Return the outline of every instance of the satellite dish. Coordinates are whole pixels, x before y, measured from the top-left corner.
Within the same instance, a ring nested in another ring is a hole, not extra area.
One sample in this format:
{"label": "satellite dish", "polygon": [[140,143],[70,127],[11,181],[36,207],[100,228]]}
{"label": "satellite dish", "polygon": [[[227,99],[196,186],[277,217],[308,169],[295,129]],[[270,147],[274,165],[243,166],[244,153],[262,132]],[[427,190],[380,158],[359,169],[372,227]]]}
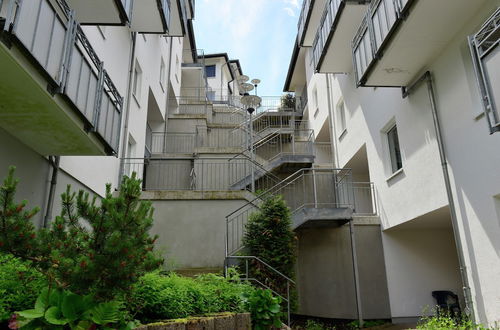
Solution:
{"label": "satellite dish", "polygon": [[238,77],[238,81],[241,83],[245,83],[250,79],[249,77],[245,75],[242,75]]}
{"label": "satellite dish", "polygon": [[259,106],[262,100],[259,96],[253,95],[246,95],[241,98],[241,103],[246,106],[250,107],[255,106],[255,107]]}
{"label": "satellite dish", "polygon": [[240,85],[240,89],[244,92],[249,92],[253,90],[254,89],[254,85],[247,83],[243,83]]}
{"label": "satellite dish", "polygon": [[256,85],[260,84],[261,80],[259,79],[254,79],[250,82],[254,85]]}

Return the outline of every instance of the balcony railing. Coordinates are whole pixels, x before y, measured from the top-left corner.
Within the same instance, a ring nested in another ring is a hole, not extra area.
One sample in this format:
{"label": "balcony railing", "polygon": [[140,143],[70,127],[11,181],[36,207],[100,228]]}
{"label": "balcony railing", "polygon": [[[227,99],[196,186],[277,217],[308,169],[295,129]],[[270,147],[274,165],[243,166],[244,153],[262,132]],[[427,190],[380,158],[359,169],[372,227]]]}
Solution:
{"label": "balcony railing", "polygon": [[214,158],[192,159],[173,159],[163,158],[141,159],[124,159],[124,175],[131,175],[132,172],[136,172],[143,181],[143,189],[147,191],[164,190],[218,191],[245,190],[250,188],[250,182],[248,178],[252,177],[252,170],[256,185],[256,189],[263,190],[268,189],[278,183],[279,179],[275,176],[265,171],[260,165],[245,157],[237,158]]}
{"label": "balcony railing", "polygon": [[193,154],[195,150],[196,146],[196,134],[192,133],[172,133],[156,132],[152,132],[151,143],[151,154]]}
{"label": "balcony railing", "polygon": [[75,15],[63,1],[57,3],[62,4],[58,9],[52,2],[47,0],[31,1],[16,1],[12,0],[3,2],[7,7],[7,15],[4,28],[21,47],[25,49],[36,62],[50,81],[53,91],[63,94],[86,122],[86,126],[96,133],[106,144],[111,153],[117,153],[119,144],[120,128],[123,100],[89,41],[75,19]]}
{"label": "balcony railing", "polygon": [[304,32],[308,18],[309,10],[310,10],[311,2],[313,2],[316,0],[303,0],[302,7],[298,22],[298,32],[299,42],[301,42],[302,41]]}
{"label": "balcony railing", "polygon": [[378,215],[378,209],[375,188],[373,182],[353,182],[354,200],[354,210],[356,215],[361,216],[369,216]]}
{"label": "balcony railing", "polygon": [[330,142],[314,142],[314,147],[315,163],[324,164],[332,164],[333,162],[332,150],[332,146]]}

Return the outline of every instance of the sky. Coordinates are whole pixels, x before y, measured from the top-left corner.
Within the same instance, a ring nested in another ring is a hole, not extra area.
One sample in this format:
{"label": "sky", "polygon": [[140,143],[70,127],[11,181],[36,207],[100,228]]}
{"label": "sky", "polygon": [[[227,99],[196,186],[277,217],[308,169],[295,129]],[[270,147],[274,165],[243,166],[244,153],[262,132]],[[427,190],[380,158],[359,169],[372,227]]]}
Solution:
{"label": "sky", "polygon": [[196,0],[196,7],[194,25],[197,48],[203,49],[205,54],[227,52],[230,59],[239,59],[244,73],[252,79],[257,78],[262,81],[258,88],[258,95],[263,96],[277,96],[282,94],[284,84],[297,32],[297,23],[300,12],[302,0]]}

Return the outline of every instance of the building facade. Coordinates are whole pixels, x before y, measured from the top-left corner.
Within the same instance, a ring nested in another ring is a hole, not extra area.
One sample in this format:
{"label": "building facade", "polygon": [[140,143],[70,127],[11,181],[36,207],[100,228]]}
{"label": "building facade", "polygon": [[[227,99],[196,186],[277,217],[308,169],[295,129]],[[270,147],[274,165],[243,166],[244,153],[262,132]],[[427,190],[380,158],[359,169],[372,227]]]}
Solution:
{"label": "building facade", "polygon": [[500,274],[499,242],[500,232],[498,157],[499,140],[497,103],[500,98],[498,83],[498,30],[499,1],[344,1],[340,0],[314,1],[305,0],[299,22],[299,30],[284,90],[307,96],[308,102],[306,111],[310,125],[318,132],[327,131],[328,141],[332,142],[335,167],[352,169],[355,181],[373,182],[376,191],[377,209],[381,227],[384,259],[391,319],[402,322],[431,313],[436,303],[432,291],[451,291],[459,296],[462,309],[470,308],[477,322],[493,325],[500,319],[500,290],[497,281]]}

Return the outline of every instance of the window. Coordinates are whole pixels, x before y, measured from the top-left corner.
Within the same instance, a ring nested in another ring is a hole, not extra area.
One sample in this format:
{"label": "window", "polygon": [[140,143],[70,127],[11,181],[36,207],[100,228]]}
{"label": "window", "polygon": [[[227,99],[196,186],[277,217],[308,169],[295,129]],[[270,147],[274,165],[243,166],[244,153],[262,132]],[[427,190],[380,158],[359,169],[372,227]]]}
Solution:
{"label": "window", "polygon": [[207,77],[215,77],[216,75],[216,66],[214,65],[209,65],[205,67],[205,72]]}
{"label": "window", "polygon": [[164,58],[161,58],[160,69],[160,81],[159,81],[162,88],[164,88],[165,78],[166,73],[165,72],[165,63],[163,59]]}
{"label": "window", "polygon": [[142,80],[142,71],[138,62],[136,61],[134,69],[133,86],[133,88],[132,93],[136,100],[139,101],[141,96]]}
{"label": "window", "polygon": [[314,88],[313,93],[313,106],[315,107],[314,118],[316,118],[317,117],[319,113],[318,96],[317,90],[318,89]]}
{"label": "window", "polygon": [[500,19],[500,8],[498,8],[494,14],[488,19],[479,32],[469,38],[469,43],[473,60],[474,67],[478,80],[484,110],[490,129],[490,133],[500,132],[500,48],[499,44],[500,36],[500,24],[497,23]]}
{"label": "window", "polygon": [[389,148],[390,161],[392,173],[396,172],[402,168],[402,162],[399,142],[397,130],[397,126],[395,125],[387,131],[388,146]]}
{"label": "window", "polygon": [[341,137],[346,130],[346,120],[345,109],[345,105],[343,101],[340,101],[337,106],[337,120],[339,124],[340,137]]}

